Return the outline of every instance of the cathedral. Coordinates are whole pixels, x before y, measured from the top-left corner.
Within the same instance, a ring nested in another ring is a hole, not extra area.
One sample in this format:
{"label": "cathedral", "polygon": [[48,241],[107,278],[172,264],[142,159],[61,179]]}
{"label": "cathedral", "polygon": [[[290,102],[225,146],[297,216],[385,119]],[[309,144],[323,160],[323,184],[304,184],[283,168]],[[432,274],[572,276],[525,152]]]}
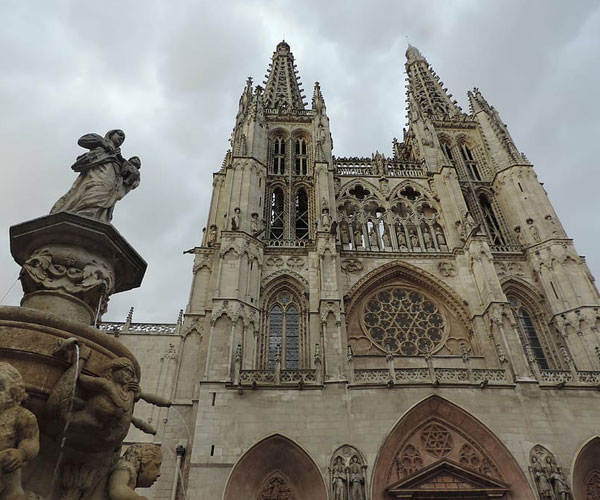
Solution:
{"label": "cathedral", "polygon": [[460,108],[423,55],[411,45],[406,52],[408,124],[389,157],[377,151],[369,157],[334,157],[324,90],[315,82],[311,104],[305,102],[291,48],[284,40],[275,47],[264,88],[248,79],[241,95],[229,152],[213,178],[213,193],[202,241],[195,249],[189,304],[174,324],[135,323],[132,313],[124,323],[104,323],[100,327],[130,348],[142,364],[142,388],[172,398],[172,408],[159,408],[140,402],[135,415],[159,430],[154,437],[131,431],[126,443],[154,441],[163,447],[162,475],[152,489],[140,494],[159,500],[382,500],[407,499],[600,500],[600,333],[599,295],[584,259],[577,254],[528,158],[520,152],[498,112],[476,88],[468,93],[469,111]]}

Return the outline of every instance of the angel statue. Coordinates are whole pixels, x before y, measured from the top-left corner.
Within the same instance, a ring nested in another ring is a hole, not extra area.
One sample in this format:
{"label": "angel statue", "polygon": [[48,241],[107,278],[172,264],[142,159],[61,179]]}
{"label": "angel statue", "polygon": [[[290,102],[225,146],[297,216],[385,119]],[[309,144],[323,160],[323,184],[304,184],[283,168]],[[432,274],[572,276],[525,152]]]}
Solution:
{"label": "angel statue", "polygon": [[71,168],[79,175],[68,192],[58,200],[49,213],[68,212],[93,218],[107,224],[111,221],[115,204],[129,192],[139,186],[141,162],[137,156],[132,157],[128,160],[124,159],[121,154],[120,147],[126,138],[123,131],[119,129],[114,129],[107,132],[104,137],[94,133],[84,135],[78,140],[78,145],[91,151],[78,156]]}

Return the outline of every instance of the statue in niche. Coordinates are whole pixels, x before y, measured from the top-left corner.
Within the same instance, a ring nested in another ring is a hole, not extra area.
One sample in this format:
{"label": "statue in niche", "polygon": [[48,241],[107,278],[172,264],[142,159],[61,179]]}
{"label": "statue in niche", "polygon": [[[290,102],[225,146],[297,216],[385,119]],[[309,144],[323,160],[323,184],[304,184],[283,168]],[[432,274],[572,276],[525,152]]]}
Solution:
{"label": "statue in niche", "polygon": [[378,249],[379,247],[378,234],[376,229],[374,225],[372,225],[370,229],[368,234],[369,238],[369,243],[372,249]]}
{"label": "statue in niche", "polygon": [[258,233],[259,229],[259,222],[258,217],[259,217],[258,213],[255,212],[251,214],[251,234],[254,235]]}
{"label": "statue in niche", "polygon": [[360,227],[361,226],[356,226],[353,231],[354,244],[356,248],[362,247],[362,231]]}
{"label": "statue in niche", "polygon": [[341,241],[342,245],[346,245],[350,243],[350,237],[347,223],[343,222],[340,227],[340,231]]}
{"label": "statue in niche", "polygon": [[329,212],[329,208],[325,205],[322,210],[321,220],[322,230],[325,231],[330,231],[331,227],[331,218]]}
{"label": "statue in niche", "polygon": [[423,229],[423,237],[425,245],[426,250],[433,250],[434,248],[432,237],[430,232],[428,228]]}
{"label": "statue in niche", "polygon": [[122,157],[120,147],[126,138],[123,131],[119,129],[114,129],[107,132],[104,137],[94,133],[84,135],[79,140],[77,144],[91,151],[77,157],[76,161],[71,168],[79,174],[70,190],[55,203],[49,213],[68,212],[93,218],[108,224],[112,219],[115,204],[128,193],[139,185],[141,162],[139,157],[135,156],[127,160]]}
{"label": "statue in niche", "polygon": [[349,500],[365,500],[365,480],[363,470],[363,466],[360,464],[357,456],[353,454],[348,468],[349,472],[349,488],[350,492],[349,496]]}
{"label": "statue in niche", "polygon": [[412,249],[418,249],[420,248],[419,241],[418,237],[414,229],[410,229],[409,236],[411,244]]}
{"label": "statue in niche", "polygon": [[160,475],[160,468],[162,460],[162,455],[160,447],[154,444],[134,444],[129,447],[123,455],[111,469],[108,484],[108,496],[110,500],[148,500],[147,497],[137,495],[134,491],[135,487],[144,488],[150,487],[157,480]]}
{"label": "statue in niche", "polygon": [[24,500],[28,498],[22,487],[21,474],[22,466],[36,457],[39,451],[39,432],[36,417],[28,410],[20,406],[27,396],[23,380],[18,370],[8,363],[0,362],[0,498],[8,500]]}
{"label": "statue in niche", "polygon": [[441,249],[441,247],[446,245],[446,241],[443,233],[440,227],[436,227],[435,231],[436,237],[437,242],[440,247]]}
{"label": "statue in niche", "polygon": [[347,500],[347,480],[346,467],[344,463],[344,459],[340,456],[338,456],[335,461],[334,465],[331,469],[332,479],[332,484],[333,500]]}
{"label": "statue in niche", "polygon": [[397,229],[397,236],[399,248],[400,250],[404,251],[408,250],[406,237],[403,226],[399,225]]}
{"label": "statue in niche", "polygon": [[469,211],[466,211],[463,217],[466,236],[467,237],[469,236],[478,229],[478,226],[475,221],[473,217]]}
{"label": "statue in niche", "polygon": [[[51,392],[45,408],[49,421],[56,422],[57,416],[60,427],[68,420],[70,438],[66,444],[77,447],[83,446],[98,451],[113,450],[116,446],[120,446],[128,431],[131,423],[146,433],[155,433],[154,429],[145,422],[133,416],[134,403],[141,399],[158,406],[170,406],[170,402],[161,397],[140,392],[138,379],[132,361],[123,357],[114,359],[107,363],[99,378],[81,373],[91,353],[87,346],[82,346],[78,368],[77,389],[80,396],[76,396],[70,413],[76,366],[75,363],[65,371]],[[76,339],[69,339],[59,348],[63,352],[73,349]]]}
{"label": "statue in niche", "polygon": [[217,226],[214,224],[212,224],[209,229],[207,244],[208,247],[212,247],[215,245],[217,237]]}
{"label": "statue in niche", "polygon": [[547,470],[550,474],[550,480],[556,500],[570,500],[571,498],[570,489],[562,472],[550,455],[546,457]]}
{"label": "statue in niche", "polygon": [[231,230],[234,231],[239,231],[240,229],[240,215],[241,211],[239,207],[235,207],[234,210],[234,214],[231,218]]}
{"label": "statue in niche", "polygon": [[534,477],[538,491],[541,500],[554,500],[554,496],[552,490],[548,472],[545,468],[540,461],[538,457],[532,455],[531,460],[532,465],[531,466]]}
{"label": "statue in niche", "polygon": [[385,226],[383,232],[382,236],[383,246],[388,248],[391,247],[391,243],[389,233],[387,226]]}

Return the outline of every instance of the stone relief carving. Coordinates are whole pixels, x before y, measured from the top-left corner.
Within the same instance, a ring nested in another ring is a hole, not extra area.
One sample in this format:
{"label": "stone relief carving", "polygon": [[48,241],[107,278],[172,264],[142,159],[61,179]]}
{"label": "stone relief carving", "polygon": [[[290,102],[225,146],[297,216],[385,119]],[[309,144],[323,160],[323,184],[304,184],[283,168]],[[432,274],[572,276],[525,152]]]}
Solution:
{"label": "stone relief carving", "polygon": [[460,465],[465,468],[496,479],[502,479],[502,475],[494,461],[488,453],[466,433],[439,419],[432,418],[419,425],[404,441],[399,447],[394,460],[388,472],[388,481],[391,483],[431,465],[443,459],[447,459]]}
{"label": "stone relief carving", "polygon": [[444,261],[445,262],[440,262],[438,265],[438,270],[440,274],[441,275],[445,277],[452,277],[456,276],[456,269],[453,263]]}
{"label": "stone relief carving", "polygon": [[592,470],[588,475],[585,482],[586,494],[585,500],[600,500],[600,470]]}
{"label": "stone relief carving", "polygon": [[495,262],[496,271],[499,277],[516,275],[514,276],[524,276],[523,266],[519,263],[513,262]]}
{"label": "stone relief carving", "polygon": [[276,257],[272,256],[267,258],[265,264],[269,267],[280,267],[282,266],[284,262],[282,258],[280,257]]}
{"label": "stone relief carving", "polygon": [[361,260],[357,259],[350,258],[342,260],[341,265],[342,270],[349,274],[359,274],[363,269],[363,265]]}
{"label": "stone relief carving", "polygon": [[240,213],[241,211],[239,207],[235,207],[234,210],[234,214],[231,218],[231,229],[232,231],[236,231],[240,230]]}
{"label": "stone relief carving", "polygon": [[[113,450],[121,444],[127,433],[131,423],[145,432],[154,433],[156,431],[143,421],[133,416],[134,403],[140,399],[159,406],[169,406],[170,402],[161,397],[140,392],[138,378],[132,362],[127,358],[116,358],[107,363],[100,377],[85,375],[82,371],[90,356],[90,350],[83,345],[79,357],[79,363],[75,362],[65,371],[52,390],[46,403],[45,412],[52,424],[60,429],[69,421],[69,433],[71,437],[67,444],[74,448],[93,449],[99,452]],[[64,342],[59,348],[58,352],[66,353],[75,347],[75,338]],[[70,401],[75,390],[76,399],[72,412]],[[50,433],[56,433],[54,426]]]}
{"label": "stone relief carving", "polygon": [[570,488],[566,480],[565,476],[554,455],[547,449],[540,445],[535,445],[530,452],[530,471],[532,475],[539,495],[541,500],[569,500],[572,498]]}
{"label": "stone relief carving", "polygon": [[[69,248],[56,245],[52,247],[43,247],[33,252],[23,265],[21,279],[25,293],[29,293],[39,290],[62,290],[83,300],[95,311],[101,298],[106,299],[114,292],[115,279],[113,272],[106,264],[90,258],[88,253],[73,247]],[[106,301],[102,299],[101,312],[105,309]]]}
{"label": "stone relief carving", "polygon": [[36,417],[28,410],[20,406],[27,397],[23,380],[18,370],[8,363],[0,362],[0,486],[4,486],[0,493],[0,498],[4,499],[17,500],[25,499],[26,495],[22,487],[21,474],[23,465],[36,457],[39,451],[39,432]]}
{"label": "stone relief carving", "polygon": [[332,456],[331,463],[329,469],[332,500],[366,500],[366,473],[367,465],[362,455],[355,447],[348,445],[344,445],[336,450]]}
{"label": "stone relief carving", "polygon": [[282,474],[277,472],[270,476],[262,488],[256,500],[296,500],[296,496],[293,492],[286,477]]}
{"label": "stone relief carving", "polygon": [[148,500],[146,497],[135,494],[134,489],[138,487],[145,488],[152,486],[160,474],[160,468],[162,460],[162,455],[160,447],[154,444],[134,444],[129,447],[123,455],[111,469],[108,484],[108,495],[110,500],[128,500],[134,498],[141,500]]}
{"label": "stone relief carving", "polygon": [[91,151],[78,156],[71,168],[79,174],[70,190],[55,203],[49,213],[64,212],[69,212],[93,218],[106,223],[111,221],[115,204],[129,192],[139,186],[141,162],[137,155],[126,161],[121,154],[120,147],[126,138],[123,130],[115,129],[107,132],[104,137],[94,133],[84,135],[78,141],[78,145]]}
{"label": "stone relief carving", "polygon": [[287,263],[288,266],[296,269],[304,267],[304,261],[301,257],[295,256],[293,256],[288,258]]}

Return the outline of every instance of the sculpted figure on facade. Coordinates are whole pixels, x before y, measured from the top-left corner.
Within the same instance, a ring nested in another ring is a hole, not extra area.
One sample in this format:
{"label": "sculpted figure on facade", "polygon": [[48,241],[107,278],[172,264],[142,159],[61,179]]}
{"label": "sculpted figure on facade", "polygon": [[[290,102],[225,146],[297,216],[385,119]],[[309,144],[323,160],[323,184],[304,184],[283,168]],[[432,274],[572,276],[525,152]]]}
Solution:
{"label": "sculpted figure on facade", "polygon": [[146,488],[151,486],[157,480],[160,475],[160,468],[162,460],[162,455],[160,447],[154,444],[134,444],[129,447],[123,455],[111,469],[108,484],[108,496],[110,500],[148,500],[147,497],[142,496],[135,493],[135,488]]}
{"label": "sculpted figure on facade", "polygon": [[217,237],[217,226],[214,224],[212,224],[209,229],[209,231],[207,241],[207,245],[208,247],[212,247],[215,245]]}
{"label": "sculpted figure on facade", "polygon": [[331,471],[332,477],[332,484],[333,500],[347,500],[347,480],[346,467],[343,458],[339,455],[336,459]]}
{"label": "sculpted figure on facade", "polygon": [[434,249],[433,240],[430,232],[428,227],[423,228],[423,237],[425,245],[426,250],[432,250]]}
{"label": "sculpted figure on facade", "polygon": [[329,208],[325,205],[322,210],[321,218],[321,222],[322,230],[327,232],[330,231],[331,227],[331,218],[329,212]]}
{"label": "sculpted figure on facade", "polygon": [[368,236],[369,236],[369,243],[371,248],[374,249],[378,249],[379,247],[378,234],[375,226],[373,224],[371,228],[370,228]]}
{"label": "sculpted figure on facade", "polygon": [[22,487],[21,476],[22,466],[36,457],[39,451],[39,432],[36,418],[30,411],[20,406],[27,396],[24,386],[23,380],[18,370],[8,363],[0,362],[0,369],[0,498],[8,500],[26,500],[27,496]]}
{"label": "sculpted figure on facade", "polygon": [[234,210],[234,214],[231,218],[231,230],[234,231],[240,230],[240,215],[241,211],[239,207],[235,207]]}
{"label": "sculpted figure on facade", "polygon": [[444,246],[446,246],[446,240],[442,231],[440,227],[438,225],[435,230],[436,235],[436,239],[440,249]]}
{"label": "sculpted figure on facade", "polygon": [[141,162],[139,157],[135,156],[126,161],[121,154],[120,147],[126,138],[123,130],[115,129],[107,132],[104,137],[94,133],[83,135],[77,143],[90,151],[79,156],[71,168],[79,174],[70,190],[55,203],[50,213],[69,212],[93,218],[108,224],[112,219],[115,204],[129,192],[139,186]]}
{"label": "sculpted figure on facade", "polygon": [[408,250],[406,237],[403,226],[400,224],[397,229],[397,235],[399,250],[404,251]]}
{"label": "sculpted figure on facade", "polygon": [[530,469],[534,479],[537,490],[541,500],[569,500],[572,498],[569,486],[562,471],[552,453],[541,445],[535,445],[531,451],[530,456],[530,460],[531,464]]}
{"label": "sculpted figure on facade", "polygon": [[350,459],[349,472],[349,485],[350,489],[349,500],[365,500],[365,480],[363,468],[364,468],[359,462],[359,458],[355,455]]}
{"label": "sculpted figure on facade", "polygon": [[362,237],[362,231],[360,225],[354,226],[353,235],[355,249],[363,246]]}
{"label": "sculpted figure on facade", "polygon": [[409,235],[411,246],[413,250],[421,248],[420,247],[419,240],[417,235],[414,229],[411,229]]}

